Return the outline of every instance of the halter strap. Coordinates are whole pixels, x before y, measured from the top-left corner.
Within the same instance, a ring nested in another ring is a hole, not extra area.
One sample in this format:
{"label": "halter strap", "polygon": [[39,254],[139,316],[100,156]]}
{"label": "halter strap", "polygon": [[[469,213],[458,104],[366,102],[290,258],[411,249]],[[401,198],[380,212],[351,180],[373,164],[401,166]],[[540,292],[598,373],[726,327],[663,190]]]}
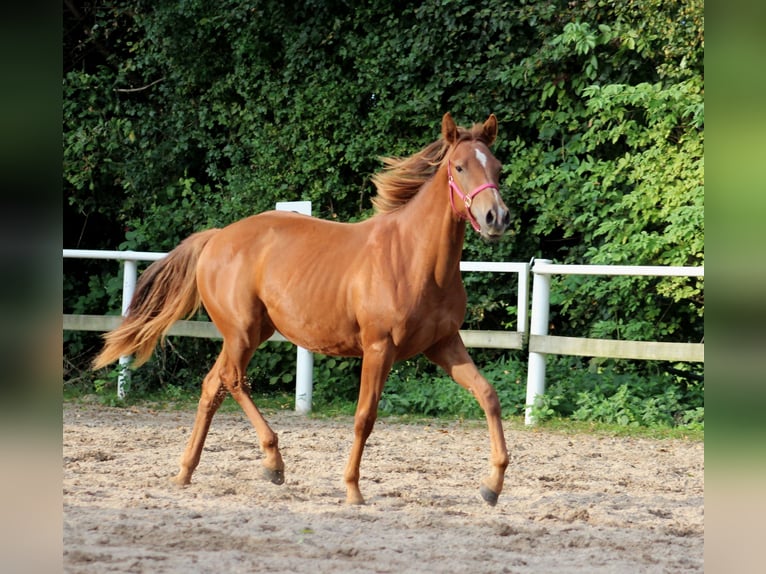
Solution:
{"label": "halter strap", "polygon": [[[486,189],[493,189],[498,190],[497,186],[491,183],[486,183],[478,187],[468,194],[464,194],[454,180],[451,171],[451,160],[448,160],[449,197],[451,206],[454,213],[458,216],[460,220],[469,220],[474,230],[480,232],[480,227],[472,213],[471,208],[473,199],[482,191]],[[466,208],[467,217],[456,210],[454,202],[453,192],[457,193],[463,201]]]}

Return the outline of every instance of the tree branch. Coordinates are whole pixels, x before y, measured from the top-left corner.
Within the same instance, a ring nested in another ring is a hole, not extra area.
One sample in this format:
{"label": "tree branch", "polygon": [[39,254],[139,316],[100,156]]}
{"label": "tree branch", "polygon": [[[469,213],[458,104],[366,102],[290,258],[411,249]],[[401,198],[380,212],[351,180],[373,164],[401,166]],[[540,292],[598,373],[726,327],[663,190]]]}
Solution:
{"label": "tree branch", "polygon": [[141,87],[135,88],[115,88],[114,90],[118,92],[129,93],[142,91],[147,89],[156,84],[165,80],[165,77],[162,77],[154,81]]}

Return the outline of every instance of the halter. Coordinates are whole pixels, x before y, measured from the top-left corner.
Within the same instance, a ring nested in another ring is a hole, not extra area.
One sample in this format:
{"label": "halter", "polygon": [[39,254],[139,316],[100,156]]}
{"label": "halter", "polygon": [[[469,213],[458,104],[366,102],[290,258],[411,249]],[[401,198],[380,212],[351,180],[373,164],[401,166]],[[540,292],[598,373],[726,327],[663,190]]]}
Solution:
{"label": "halter", "polygon": [[[486,189],[493,189],[498,190],[497,186],[491,183],[486,183],[478,187],[468,194],[464,194],[455,182],[451,172],[451,160],[448,160],[448,173],[450,193],[449,194],[450,202],[453,212],[462,220],[468,219],[475,231],[480,232],[480,227],[470,209],[474,198],[482,191]],[[466,207],[467,217],[457,211],[454,203],[453,192],[456,192],[463,201]]]}

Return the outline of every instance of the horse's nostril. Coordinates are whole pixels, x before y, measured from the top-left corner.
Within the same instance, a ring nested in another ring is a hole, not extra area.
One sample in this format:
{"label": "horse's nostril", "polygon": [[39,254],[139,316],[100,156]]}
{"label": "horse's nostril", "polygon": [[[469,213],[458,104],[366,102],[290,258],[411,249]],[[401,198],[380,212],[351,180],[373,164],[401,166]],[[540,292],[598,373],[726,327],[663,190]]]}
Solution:
{"label": "horse's nostril", "polygon": [[486,217],[486,221],[488,225],[492,225],[493,221],[494,223],[495,217],[492,209],[487,213]]}
{"label": "horse's nostril", "polygon": [[510,225],[511,221],[510,211],[506,210],[504,214],[503,220],[503,224],[507,227]]}

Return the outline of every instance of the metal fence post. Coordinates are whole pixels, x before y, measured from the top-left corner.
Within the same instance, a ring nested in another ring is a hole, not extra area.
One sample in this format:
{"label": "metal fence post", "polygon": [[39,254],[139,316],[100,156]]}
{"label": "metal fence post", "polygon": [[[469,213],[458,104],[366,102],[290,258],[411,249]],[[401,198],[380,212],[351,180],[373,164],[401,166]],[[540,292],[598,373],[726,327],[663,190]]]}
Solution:
{"label": "metal fence post", "polygon": [[[306,414],[311,411],[312,405],[313,379],[313,372],[314,358],[312,353],[308,350],[301,347],[297,347],[296,364],[296,378],[295,409],[297,413]],[[292,211],[311,216],[311,201],[294,201],[292,202],[277,202],[276,209],[282,211]]]}
{"label": "metal fence post", "polygon": [[[137,278],[137,260],[124,260],[123,271],[122,312],[122,317],[126,316],[135,289]],[[131,360],[131,356],[120,356],[119,361],[120,369],[118,374],[117,395],[119,399],[124,399],[126,395],[126,388],[130,382],[130,372],[128,366]]]}
{"label": "metal fence post", "polygon": [[[530,322],[530,335],[548,335],[550,286],[551,280],[550,275],[536,271],[537,266],[552,263],[546,259],[539,259],[534,261],[532,268],[533,277],[532,298],[532,306]],[[538,396],[544,395],[545,388],[546,354],[529,351],[527,389],[526,394],[525,425],[533,425],[535,421],[532,411]]]}

